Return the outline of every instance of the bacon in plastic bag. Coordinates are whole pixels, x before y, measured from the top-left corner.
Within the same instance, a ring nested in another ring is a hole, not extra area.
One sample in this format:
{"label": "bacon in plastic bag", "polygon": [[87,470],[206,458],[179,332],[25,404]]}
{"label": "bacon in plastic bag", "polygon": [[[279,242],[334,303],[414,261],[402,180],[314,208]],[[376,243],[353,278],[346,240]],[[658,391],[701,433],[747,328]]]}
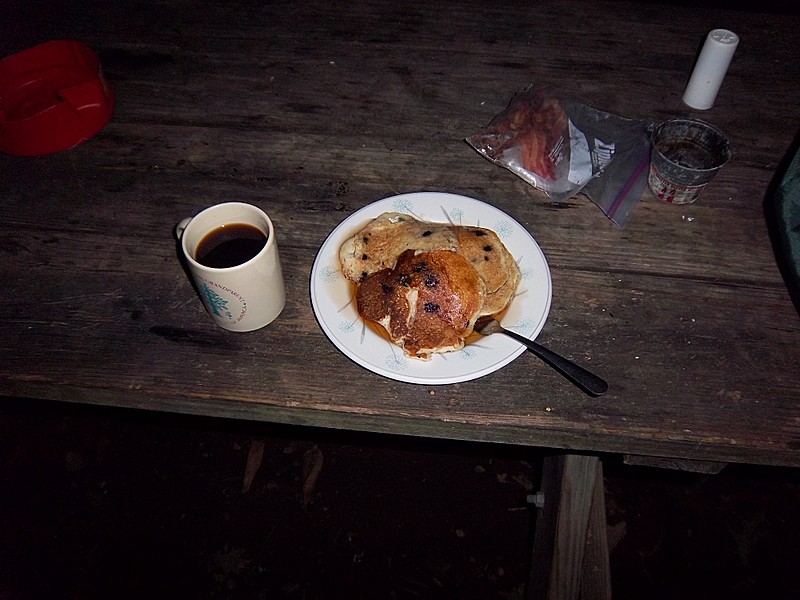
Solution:
{"label": "bacon in plastic bag", "polygon": [[602,208],[606,215],[619,225],[624,224],[646,185],[646,169],[649,163],[648,123],[627,119],[562,98],[551,92],[530,86],[513,97],[505,110],[496,115],[484,129],[466,138],[469,144],[488,159],[510,170],[535,187],[543,191],[554,201],[564,201],[582,191]]}
{"label": "bacon in plastic bag", "polygon": [[568,164],[570,147],[569,142],[569,121],[566,113],[557,98],[538,92],[526,91],[514,97],[506,109],[495,117],[484,131],[469,137],[470,144],[493,161],[505,161],[516,165],[547,181],[555,181],[559,174],[558,166]]}

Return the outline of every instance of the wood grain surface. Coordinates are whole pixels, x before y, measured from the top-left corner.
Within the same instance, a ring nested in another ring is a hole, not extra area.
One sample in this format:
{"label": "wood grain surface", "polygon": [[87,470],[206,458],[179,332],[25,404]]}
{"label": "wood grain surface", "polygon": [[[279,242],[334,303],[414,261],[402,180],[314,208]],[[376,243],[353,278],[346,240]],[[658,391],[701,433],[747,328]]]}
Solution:
{"label": "wood grain surface", "polygon": [[[0,156],[0,394],[357,430],[707,461],[800,466],[800,319],[784,284],[770,234],[769,190],[797,134],[800,112],[800,17],[639,3],[559,0],[538,2],[308,1],[196,3],[182,0],[69,3],[33,1],[0,5],[2,57],[48,39],[77,38],[97,51],[117,97],[116,113],[103,132],[72,150],[38,158]],[[451,192],[479,198],[507,212],[530,231],[546,254],[553,277],[553,309],[538,342],[597,371],[611,386],[606,396],[591,399],[529,354],[477,381],[433,387],[395,382],[369,372],[343,356],[320,330],[309,300],[309,275],[316,252],[330,231],[352,212],[387,195],[424,190]],[[670,207],[646,193],[623,229],[615,225],[583,195],[558,204],[480,156],[464,142],[527,84],[545,85],[607,112],[653,121],[688,115],[711,121],[728,134],[736,153],[695,205]],[[250,202],[267,210],[275,223],[287,287],[287,307],[275,323],[252,334],[229,333],[211,324],[179,261],[172,229],[179,220],[224,199]],[[714,108],[700,113],[683,105],[680,98],[705,34],[714,27],[732,28],[742,38]]]}

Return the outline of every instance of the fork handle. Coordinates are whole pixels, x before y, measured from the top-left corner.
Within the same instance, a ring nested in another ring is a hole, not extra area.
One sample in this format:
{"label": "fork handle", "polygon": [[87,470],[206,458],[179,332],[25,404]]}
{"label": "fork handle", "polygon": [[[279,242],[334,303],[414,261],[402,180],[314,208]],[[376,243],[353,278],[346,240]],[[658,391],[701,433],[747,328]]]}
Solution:
{"label": "fork handle", "polygon": [[503,329],[503,332],[524,345],[533,353],[579,387],[588,394],[594,396],[602,395],[609,389],[606,381],[575,363],[563,357],[534,341],[512,331]]}

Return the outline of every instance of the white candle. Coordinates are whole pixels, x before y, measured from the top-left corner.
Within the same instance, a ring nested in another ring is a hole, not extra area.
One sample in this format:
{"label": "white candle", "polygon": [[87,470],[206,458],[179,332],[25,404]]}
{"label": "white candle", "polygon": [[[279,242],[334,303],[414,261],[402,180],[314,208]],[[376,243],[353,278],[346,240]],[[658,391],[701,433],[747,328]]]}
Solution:
{"label": "white candle", "polygon": [[708,35],[684,93],[683,100],[690,107],[703,110],[710,108],[713,104],[731,61],[739,41],[738,36],[733,32],[723,29],[714,29]]}

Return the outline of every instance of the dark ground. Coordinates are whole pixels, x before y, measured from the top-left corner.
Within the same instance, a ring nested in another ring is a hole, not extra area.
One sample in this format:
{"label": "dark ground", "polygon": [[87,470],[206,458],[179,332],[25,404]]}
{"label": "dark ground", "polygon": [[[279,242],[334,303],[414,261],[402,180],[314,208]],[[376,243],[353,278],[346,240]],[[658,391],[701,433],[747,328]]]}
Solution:
{"label": "dark ground", "polygon": [[[526,572],[526,546],[535,509],[526,504],[526,494],[536,490],[541,456],[536,450],[325,431],[194,417],[44,403],[5,402],[0,412],[0,600],[46,599],[209,598],[284,599],[520,599]],[[730,467],[718,475],[700,475],[623,465],[618,458],[605,457],[609,535],[615,599],[800,599],[800,511],[800,485],[796,470],[755,467]],[[248,491],[243,491],[248,455],[263,443],[263,458]],[[313,465],[320,473],[314,484]]]}

